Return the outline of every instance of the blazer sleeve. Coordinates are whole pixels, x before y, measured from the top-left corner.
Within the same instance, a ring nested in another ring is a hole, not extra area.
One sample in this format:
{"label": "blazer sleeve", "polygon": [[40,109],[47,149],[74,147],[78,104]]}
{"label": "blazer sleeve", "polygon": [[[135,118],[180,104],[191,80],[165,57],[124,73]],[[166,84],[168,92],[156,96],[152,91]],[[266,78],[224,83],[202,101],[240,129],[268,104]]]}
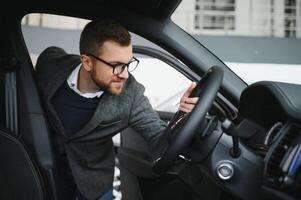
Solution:
{"label": "blazer sleeve", "polygon": [[164,131],[167,125],[165,122],[160,119],[158,114],[152,107],[148,99],[144,94],[145,89],[143,85],[137,83],[137,88],[133,103],[131,109],[129,121],[130,121],[130,126],[142,136],[150,146],[152,149],[157,151],[162,149],[166,145],[166,141]]}

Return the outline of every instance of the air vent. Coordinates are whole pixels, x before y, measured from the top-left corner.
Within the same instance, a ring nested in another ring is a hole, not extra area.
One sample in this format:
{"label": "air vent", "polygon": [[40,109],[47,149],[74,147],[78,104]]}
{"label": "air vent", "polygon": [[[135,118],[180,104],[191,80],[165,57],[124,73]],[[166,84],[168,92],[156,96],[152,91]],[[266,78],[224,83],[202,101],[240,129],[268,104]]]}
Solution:
{"label": "air vent", "polygon": [[288,123],[279,131],[279,135],[276,140],[277,141],[274,141],[266,156],[265,175],[265,180],[268,185],[276,187],[280,187],[282,183],[281,184],[281,180],[285,175],[286,177],[286,173],[283,167],[284,165],[288,165],[289,157],[293,157],[290,155],[297,143],[298,142],[300,142],[301,131],[301,127],[298,125],[290,123]]}

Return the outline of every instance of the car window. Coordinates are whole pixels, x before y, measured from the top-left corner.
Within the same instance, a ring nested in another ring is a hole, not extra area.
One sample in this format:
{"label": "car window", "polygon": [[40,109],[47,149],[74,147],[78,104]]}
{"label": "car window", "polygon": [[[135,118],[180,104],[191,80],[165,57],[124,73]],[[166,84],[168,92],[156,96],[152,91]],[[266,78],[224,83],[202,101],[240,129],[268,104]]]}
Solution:
{"label": "car window", "polygon": [[179,102],[182,95],[192,82],[189,79],[173,68],[166,63],[156,58],[140,54],[136,54],[140,61],[138,68],[134,71],[132,73],[138,81],[144,85],[146,89],[145,94],[149,99],[154,109],[161,111],[172,112],[176,112],[179,106]]}
{"label": "car window", "polygon": [[67,53],[79,54],[79,48],[78,44],[80,33],[83,28],[89,21],[89,20],[63,16],[47,14],[37,13],[33,13],[27,15],[23,17],[22,22],[22,31],[33,65],[35,65],[38,55],[46,48],[50,46],[58,46],[64,49]]}
{"label": "car window", "polygon": [[301,49],[301,0],[293,0],[269,1],[268,0],[258,1],[246,0],[248,1],[228,0],[190,0],[186,1],[182,1],[171,17],[174,22],[205,46],[216,55],[230,68],[248,84],[263,80],[269,80],[301,84],[301,59],[300,55]]}

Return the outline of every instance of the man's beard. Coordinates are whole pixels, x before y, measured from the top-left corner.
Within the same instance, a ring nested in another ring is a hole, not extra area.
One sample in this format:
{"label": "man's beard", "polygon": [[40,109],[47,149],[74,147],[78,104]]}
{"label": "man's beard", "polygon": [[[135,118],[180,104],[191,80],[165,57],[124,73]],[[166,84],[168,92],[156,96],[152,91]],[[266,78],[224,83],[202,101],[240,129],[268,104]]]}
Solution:
{"label": "man's beard", "polygon": [[103,81],[98,80],[95,76],[93,72],[91,75],[91,77],[94,82],[99,88],[100,90],[105,91],[117,96],[120,95],[124,87],[126,80],[126,79],[118,77],[118,76],[113,80],[109,81],[108,83]]}

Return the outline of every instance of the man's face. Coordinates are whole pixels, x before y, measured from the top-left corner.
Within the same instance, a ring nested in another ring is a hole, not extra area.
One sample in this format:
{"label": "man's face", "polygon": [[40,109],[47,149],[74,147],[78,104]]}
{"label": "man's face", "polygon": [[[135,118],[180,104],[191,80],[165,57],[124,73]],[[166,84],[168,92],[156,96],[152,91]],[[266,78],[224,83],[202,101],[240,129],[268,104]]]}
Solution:
{"label": "man's face", "polygon": [[[114,95],[119,95],[122,91],[126,81],[128,79],[129,75],[127,68],[125,68],[123,72],[118,75],[113,74],[113,68],[107,64],[104,63],[92,57],[89,58],[92,59],[92,64],[90,73],[92,81],[102,90],[109,92]],[[101,48],[101,52],[96,56],[103,60],[112,65],[123,63],[127,63],[133,59],[132,51],[132,45],[126,46],[121,46],[117,43],[113,41],[106,41]]]}

